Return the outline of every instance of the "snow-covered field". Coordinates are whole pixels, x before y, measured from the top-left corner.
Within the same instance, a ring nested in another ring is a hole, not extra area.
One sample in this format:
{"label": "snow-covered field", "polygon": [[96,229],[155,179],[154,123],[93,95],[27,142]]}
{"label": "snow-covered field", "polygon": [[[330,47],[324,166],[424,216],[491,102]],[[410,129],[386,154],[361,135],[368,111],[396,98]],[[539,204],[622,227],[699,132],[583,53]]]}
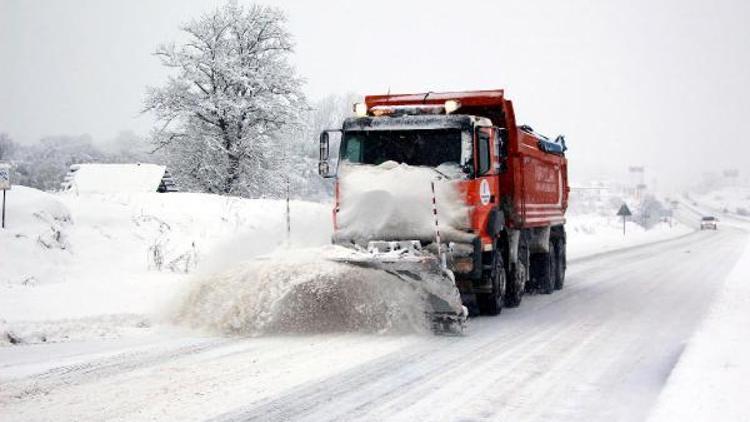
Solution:
{"label": "snow-covered field", "polygon": [[[287,245],[284,201],[248,200],[192,193],[52,194],[18,186],[8,193],[7,229],[0,232],[0,243],[3,247],[0,263],[0,321],[13,339],[24,342],[64,341],[92,336],[118,336],[123,331],[145,331],[160,320],[179,295],[187,292],[191,278],[221,270],[258,255],[272,252],[279,248],[328,243],[330,236],[330,206],[298,201],[291,202],[292,234]],[[8,335],[2,335],[3,340],[9,341]]]}

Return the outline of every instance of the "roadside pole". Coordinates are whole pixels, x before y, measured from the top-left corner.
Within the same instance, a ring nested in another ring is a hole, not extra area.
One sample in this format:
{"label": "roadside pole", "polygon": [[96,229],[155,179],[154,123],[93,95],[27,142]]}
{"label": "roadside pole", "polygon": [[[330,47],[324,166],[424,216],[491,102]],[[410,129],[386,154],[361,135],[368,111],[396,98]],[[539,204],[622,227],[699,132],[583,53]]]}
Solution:
{"label": "roadside pole", "polygon": [[291,210],[290,206],[291,186],[291,150],[291,145],[289,140],[287,140],[283,148],[284,158],[284,163],[283,167],[285,171],[284,179],[285,187],[285,212],[286,232],[285,243],[287,248],[291,248]]}
{"label": "roadside pole", "polygon": [[286,176],[286,239],[287,247],[289,247],[291,243],[291,223],[290,200],[290,184],[289,173]]}
{"label": "roadside pole", "polygon": [[11,188],[10,175],[10,164],[4,163],[0,163],[0,189],[3,193],[2,208],[2,219],[1,228],[5,230],[6,199],[6,191]]}

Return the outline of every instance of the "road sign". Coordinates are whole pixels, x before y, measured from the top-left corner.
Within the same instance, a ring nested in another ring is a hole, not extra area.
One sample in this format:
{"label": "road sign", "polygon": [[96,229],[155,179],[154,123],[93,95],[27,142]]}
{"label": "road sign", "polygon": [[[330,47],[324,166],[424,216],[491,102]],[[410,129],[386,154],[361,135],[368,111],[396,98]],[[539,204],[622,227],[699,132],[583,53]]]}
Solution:
{"label": "road sign", "polygon": [[621,216],[623,221],[623,236],[625,236],[626,232],[626,218],[632,215],[631,211],[629,209],[626,204],[623,204],[617,213],[617,216]]}
{"label": "road sign", "polygon": [[6,163],[0,163],[0,190],[2,190],[2,212],[0,228],[5,228],[5,213],[6,191],[11,188],[10,175],[10,165]]}
{"label": "road sign", "polygon": [[0,163],[0,190],[6,190],[11,188],[10,175],[10,165],[6,163]]}
{"label": "road sign", "polygon": [[617,211],[617,216],[628,217],[633,215],[625,203],[620,208],[618,212]]}

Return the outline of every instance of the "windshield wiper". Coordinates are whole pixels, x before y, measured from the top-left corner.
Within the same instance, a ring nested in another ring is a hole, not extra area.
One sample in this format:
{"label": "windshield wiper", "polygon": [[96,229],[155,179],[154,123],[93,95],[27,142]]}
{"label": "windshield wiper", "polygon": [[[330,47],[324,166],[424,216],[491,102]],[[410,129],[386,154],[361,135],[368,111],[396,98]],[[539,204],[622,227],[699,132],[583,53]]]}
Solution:
{"label": "windshield wiper", "polygon": [[452,179],[449,176],[433,167],[428,167],[430,168],[437,173],[446,179]]}

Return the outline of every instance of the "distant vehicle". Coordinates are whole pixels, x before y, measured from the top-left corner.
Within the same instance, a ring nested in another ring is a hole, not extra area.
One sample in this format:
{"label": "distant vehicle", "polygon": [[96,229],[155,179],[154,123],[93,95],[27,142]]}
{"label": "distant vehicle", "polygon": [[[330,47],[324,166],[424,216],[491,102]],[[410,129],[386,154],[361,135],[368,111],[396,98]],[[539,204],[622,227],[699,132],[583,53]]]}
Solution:
{"label": "distant vehicle", "polygon": [[717,227],[718,220],[716,217],[710,216],[706,216],[702,217],[700,226],[701,230],[706,230],[708,229],[717,230],[718,226]]}

